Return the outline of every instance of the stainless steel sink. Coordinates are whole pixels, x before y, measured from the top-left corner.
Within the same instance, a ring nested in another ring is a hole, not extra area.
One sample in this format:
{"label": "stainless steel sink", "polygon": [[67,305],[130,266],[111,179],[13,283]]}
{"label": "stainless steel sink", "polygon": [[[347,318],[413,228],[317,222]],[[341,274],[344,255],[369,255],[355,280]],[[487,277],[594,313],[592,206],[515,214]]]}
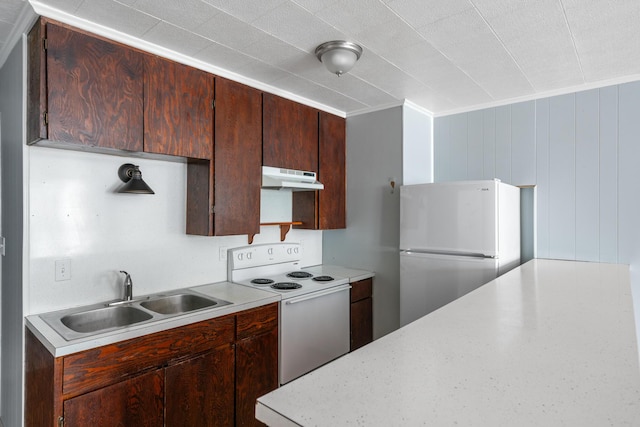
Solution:
{"label": "stainless steel sink", "polygon": [[150,323],[192,312],[209,308],[216,308],[231,304],[231,302],[200,294],[189,289],[178,291],[142,296],[130,301],[116,301],[43,314],[39,316],[67,341],[84,338],[103,333],[112,332],[125,327]]}
{"label": "stainless steel sink", "polygon": [[116,328],[131,325],[151,319],[153,316],[149,313],[134,307],[128,306],[117,306],[90,310],[64,316],[60,320],[63,325],[76,332],[87,333],[103,331],[107,329]]}
{"label": "stainless steel sink", "polygon": [[165,314],[180,314],[218,305],[225,305],[229,304],[228,302],[189,293],[187,294],[182,293],[177,294],[152,298],[146,301],[140,303],[141,306],[156,313]]}

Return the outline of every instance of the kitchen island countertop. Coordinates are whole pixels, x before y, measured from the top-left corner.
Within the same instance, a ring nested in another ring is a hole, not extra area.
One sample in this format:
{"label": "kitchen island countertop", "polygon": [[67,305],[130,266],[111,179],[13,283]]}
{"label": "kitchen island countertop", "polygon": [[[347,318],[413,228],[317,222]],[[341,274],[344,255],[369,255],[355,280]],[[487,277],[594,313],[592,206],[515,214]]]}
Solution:
{"label": "kitchen island countertop", "polygon": [[228,305],[194,311],[145,324],[136,324],[105,333],[92,335],[84,338],[67,341],[60,335],[37,314],[27,316],[25,320],[26,326],[34,333],[53,356],[58,357],[85,350],[149,334],[198,322],[280,301],[280,296],[275,293],[240,285],[225,281],[211,284],[190,287],[184,289],[191,289],[204,295],[232,302]]}
{"label": "kitchen island countertop", "polygon": [[354,425],[371,426],[460,425],[471,426],[636,425],[640,417],[640,373],[628,266],[540,259],[531,261],[432,313],[258,399],[256,417],[271,426],[337,426]]}

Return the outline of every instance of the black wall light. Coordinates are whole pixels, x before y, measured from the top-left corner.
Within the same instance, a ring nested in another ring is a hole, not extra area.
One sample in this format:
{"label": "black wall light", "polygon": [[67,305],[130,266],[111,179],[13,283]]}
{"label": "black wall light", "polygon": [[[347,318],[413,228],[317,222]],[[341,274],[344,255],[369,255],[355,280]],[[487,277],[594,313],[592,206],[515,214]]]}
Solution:
{"label": "black wall light", "polygon": [[152,194],[155,194],[153,190],[148,186],[142,178],[142,175],[139,166],[127,163],[120,166],[118,170],[118,176],[125,183],[118,191],[118,193]]}

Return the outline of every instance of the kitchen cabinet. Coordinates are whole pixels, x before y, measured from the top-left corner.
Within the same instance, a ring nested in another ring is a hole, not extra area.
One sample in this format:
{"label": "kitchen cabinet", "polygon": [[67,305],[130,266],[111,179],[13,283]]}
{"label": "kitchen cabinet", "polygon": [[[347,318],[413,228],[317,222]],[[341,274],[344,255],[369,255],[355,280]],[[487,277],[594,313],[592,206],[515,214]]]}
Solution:
{"label": "kitchen cabinet", "polygon": [[[265,306],[196,323],[55,358],[48,351],[30,330],[26,330],[26,370],[25,426],[58,426],[61,419],[65,426],[139,425],[150,426],[228,426],[237,423],[236,419],[248,420],[243,425],[254,425],[253,408],[256,397],[277,387],[277,341],[278,307],[276,302]],[[236,346],[242,349],[237,356]]]}
{"label": "kitchen cabinet", "polygon": [[318,168],[318,110],[268,93],[263,93],[263,165],[284,168],[317,172]]}
{"label": "kitchen cabinet", "polygon": [[[64,401],[64,426],[84,426],[101,427],[124,426],[163,426],[163,408],[162,393],[164,381],[161,368],[120,382]],[[55,425],[51,422],[43,425]]]}
{"label": "kitchen cabinet", "polygon": [[353,351],[373,341],[372,303],[372,278],[368,278],[360,281],[352,282],[351,295],[350,315],[351,319],[351,340],[350,351]]}
{"label": "kitchen cabinet", "polygon": [[44,138],[62,144],[133,151],[143,151],[143,75],[144,67],[142,54],[125,46],[41,19],[32,29],[28,36],[29,54],[27,143],[34,143]]}
{"label": "kitchen cabinet", "polygon": [[257,234],[260,230],[260,201],[262,145],[262,104],[261,93],[257,90],[241,84],[217,77],[215,81],[215,131],[214,160],[210,162],[192,159],[188,162],[187,183],[187,233],[203,235],[226,235]]}
{"label": "kitchen cabinet", "polygon": [[254,411],[256,399],[278,387],[278,308],[276,304],[270,307],[251,310],[245,312],[237,317],[236,368],[236,426],[259,426],[264,425],[255,419]]}
{"label": "kitchen cabinet", "polygon": [[318,179],[324,185],[325,189],[312,192],[293,192],[293,220],[303,222],[296,228],[319,229],[323,230],[346,228],[346,119],[324,112],[319,112]]}
{"label": "kitchen cabinet", "polygon": [[163,154],[190,158],[211,159],[213,151],[213,118],[214,76],[203,71],[172,61],[152,55],[144,55],[144,152]]}

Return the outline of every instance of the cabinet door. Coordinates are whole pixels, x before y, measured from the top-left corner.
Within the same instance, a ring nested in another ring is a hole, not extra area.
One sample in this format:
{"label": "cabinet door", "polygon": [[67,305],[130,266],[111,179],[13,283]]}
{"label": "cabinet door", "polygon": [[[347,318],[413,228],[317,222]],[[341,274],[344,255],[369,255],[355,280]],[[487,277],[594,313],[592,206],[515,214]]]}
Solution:
{"label": "cabinet door", "polygon": [[351,323],[351,336],[350,351],[353,351],[373,341],[372,326],[372,298],[366,298],[357,302],[351,303],[350,309]]}
{"label": "cabinet door", "polygon": [[166,367],[166,412],[165,427],[197,427],[230,426],[234,424],[234,349],[231,344],[217,349],[198,357]]}
{"label": "cabinet door", "polygon": [[236,390],[236,426],[260,426],[264,424],[255,419],[255,409],[256,399],[278,387],[278,331],[276,327],[268,333],[239,341],[236,346],[236,375],[237,379]]}
{"label": "cabinet door", "polygon": [[213,150],[213,117],[214,79],[213,75],[191,67],[151,55],[145,55],[144,60],[145,71],[144,86],[145,95],[144,110],[144,151],[148,152],[203,159],[211,159]]}
{"label": "cabinet door", "polygon": [[244,85],[220,78],[216,78],[215,136],[214,196],[215,200],[214,227],[214,235],[229,235],[256,234],[260,232],[260,199],[262,148],[262,100],[260,91]]}
{"label": "cabinet door", "polygon": [[293,169],[318,172],[318,110],[277,96],[265,93],[263,97],[263,165]]}
{"label": "cabinet door", "polygon": [[47,48],[46,52],[48,108],[48,140],[92,146],[137,151],[143,151],[143,55],[129,48],[56,25],[48,23],[46,27]]}
{"label": "cabinet door", "polygon": [[64,405],[64,427],[103,427],[126,426],[162,427],[164,423],[163,380],[162,370],[159,369],[65,401]]}
{"label": "cabinet door", "polygon": [[346,139],[345,119],[325,112],[319,112],[318,180],[324,184],[324,189],[314,192],[294,192],[293,197],[293,220],[303,222],[297,228],[326,230],[346,228]]}

